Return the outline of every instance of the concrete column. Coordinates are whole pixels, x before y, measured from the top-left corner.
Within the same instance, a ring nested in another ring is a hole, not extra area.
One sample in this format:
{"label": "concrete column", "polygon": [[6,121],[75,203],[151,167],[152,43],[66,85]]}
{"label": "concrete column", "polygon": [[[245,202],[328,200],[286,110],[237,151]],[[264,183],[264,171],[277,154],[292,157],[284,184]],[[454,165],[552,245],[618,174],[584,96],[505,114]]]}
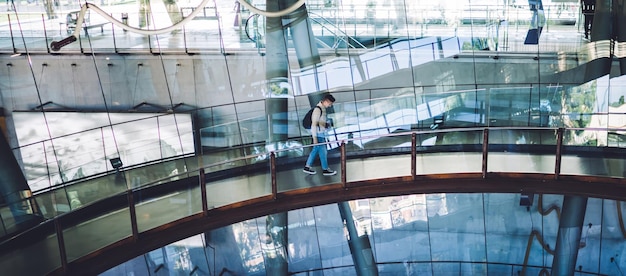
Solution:
{"label": "concrete column", "polygon": [[560,220],[551,274],[552,276],[565,275],[574,275],[577,257],[588,198],[577,196],[565,196],[564,198]]}
{"label": "concrete column", "polygon": [[347,202],[339,202],[338,206],[340,214],[348,232],[348,242],[355,268],[356,272],[358,276],[377,276],[378,272],[376,263],[370,244],[368,235],[359,236],[355,225],[350,207]]}

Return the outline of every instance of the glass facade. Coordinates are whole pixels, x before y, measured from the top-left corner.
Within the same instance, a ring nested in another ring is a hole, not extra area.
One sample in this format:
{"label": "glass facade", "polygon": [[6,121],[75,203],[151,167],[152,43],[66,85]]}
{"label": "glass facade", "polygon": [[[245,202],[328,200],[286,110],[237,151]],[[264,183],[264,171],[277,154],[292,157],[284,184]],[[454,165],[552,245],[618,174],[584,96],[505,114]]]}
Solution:
{"label": "glass facade", "polygon": [[[578,1],[496,1],[312,0],[283,18],[257,13],[251,6],[274,13],[300,1],[102,1],[96,4],[46,0],[0,2],[0,55],[0,123],[34,196],[22,205],[47,221],[113,198],[127,203],[123,208],[106,209],[79,221],[63,222],[23,252],[39,248],[53,256],[40,269],[43,274],[121,240],[220,207],[321,186],[443,174],[517,173],[556,176],[623,178],[625,66],[624,37],[620,24],[626,15],[616,7],[598,4],[591,33],[587,36]],[[517,204],[519,193],[430,193],[353,200],[346,209],[334,204],[299,209],[250,219],[183,240],[142,255],[103,274],[272,274],[276,269],[298,275],[355,274],[358,269],[374,269],[381,274],[539,274],[552,267],[560,220],[544,213],[543,205],[560,208],[566,195],[537,195],[544,203],[526,209]],[[619,257],[623,243],[620,200],[589,198],[575,268],[580,275],[617,274],[624,263]],[[326,146],[338,176],[329,178],[315,176],[302,180],[296,177],[310,149],[310,134],[299,123],[309,109],[328,91],[338,100],[327,112],[333,123]],[[18,233],[11,203],[2,198],[2,236]],[[115,224],[112,234],[85,247],[77,244],[95,237],[88,231]],[[367,256],[356,258],[352,247],[366,245]],[[207,175],[206,183],[190,184],[184,180]],[[121,223],[110,217],[110,211],[122,216]]]}

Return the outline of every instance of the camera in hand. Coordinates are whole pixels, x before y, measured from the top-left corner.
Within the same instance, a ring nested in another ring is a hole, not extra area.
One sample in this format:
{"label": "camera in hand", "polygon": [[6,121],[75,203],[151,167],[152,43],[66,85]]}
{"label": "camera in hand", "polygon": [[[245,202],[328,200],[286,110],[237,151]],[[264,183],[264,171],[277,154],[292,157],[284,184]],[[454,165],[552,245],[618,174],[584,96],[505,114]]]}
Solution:
{"label": "camera in hand", "polygon": [[326,124],[326,128],[332,128],[334,127],[334,123],[332,118],[327,118]]}

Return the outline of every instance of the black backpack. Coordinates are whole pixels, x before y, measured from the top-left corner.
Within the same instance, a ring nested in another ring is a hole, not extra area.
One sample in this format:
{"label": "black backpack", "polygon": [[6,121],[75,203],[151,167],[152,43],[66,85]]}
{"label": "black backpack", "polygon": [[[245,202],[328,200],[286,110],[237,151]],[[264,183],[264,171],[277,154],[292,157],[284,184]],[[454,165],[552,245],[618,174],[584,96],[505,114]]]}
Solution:
{"label": "black backpack", "polygon": [[319,108],[321,112],[321,108],[320,107],[316,105],[316,106],[312,108],[307,112],[302,121],[302,124],[305,129],[311,129],[312,119],[312,114],[315,108]]}

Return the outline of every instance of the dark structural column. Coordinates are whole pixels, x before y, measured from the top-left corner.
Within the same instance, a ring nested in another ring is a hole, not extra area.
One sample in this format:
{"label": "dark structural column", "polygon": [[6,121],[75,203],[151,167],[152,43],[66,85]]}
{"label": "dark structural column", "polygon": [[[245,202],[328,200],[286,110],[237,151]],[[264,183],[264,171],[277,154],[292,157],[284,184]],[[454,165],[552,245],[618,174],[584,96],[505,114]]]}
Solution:
{"label": "dark structural column", "polygon": [[[0,134],[0,198],[2,205],[8,205],[11,212],[12,217],[2,217],[1,225],[1,229],[10,232],[16,232],[34,225],[38,223],[42,220],[34,200],[28,200],[31,195],[31,191],[26,179],[10,147],[4,129]],[[4,119],[4,115],[0,114],[0,118]]]}
{"label": "dark structural column", "polygon": [[348,242],[355,268],[356,272],[358,276],[374,276],[378,275],[377,265],[373,255],[369,238],[367,234],[359,236],[355,225],[350,207],[347,202],[340,202],[338,205],[341,216],[348,233]]}
{"label": "dark structural column", "polygon": [[626,75],[626,0],[614,0],[613,3],[614,18],[613,19],[613,30],[615,38],[615,42],[618,46],[619,50],[617,58],[618,58],[620,67],[620,75]]}
{"label": "dark structural column", "polygon": [[[613,0],[597,0],[595,7],[594,17],[591,29],[590,37],[591,43],[608,42],[612,39],[612,32],[611,27],[612,23],[611,2]],[[584,81],[590,81],[609,74],[612,62],[612,58],[608,51],[608,47],[599,48],[606,50],[603,52],[598,50],[597,46],[591,49],[596,53],[592,53],[598,57],[592,60],[587,63],[585,73]]]}
{"label": "dark structural column", "polygon": [[[287,44],[287,28],[291,33],[292,41],[300,67],[314,66],[321,62],[308,17],[306,6],[304,5],[286,16],[266,18],[266,69],[267,91],[265,104],[268,121],[268,144],[274,144],[276,149],[282,148],[280,144],[287,140],[289,127],[288,104],[288,98],[294,94],[288,78],[289,66]],[[267,275],[288,275],[288,259],[286,247],[287,243],[287,212],[272,215],[268,215],[266,225],[267,232],[265,250],[264,250]],[[266,10],[272,12],[281,11],[295,4],[298,0],[266,0]]]}
{"label": "dark structural column", "polygon": [[565,275],[574,275],[579,246],[586,208],[588,198],[579,196],[565,196],[563,201],[562,212],[560,219],[555,251],[552,267],[551,276]]}

